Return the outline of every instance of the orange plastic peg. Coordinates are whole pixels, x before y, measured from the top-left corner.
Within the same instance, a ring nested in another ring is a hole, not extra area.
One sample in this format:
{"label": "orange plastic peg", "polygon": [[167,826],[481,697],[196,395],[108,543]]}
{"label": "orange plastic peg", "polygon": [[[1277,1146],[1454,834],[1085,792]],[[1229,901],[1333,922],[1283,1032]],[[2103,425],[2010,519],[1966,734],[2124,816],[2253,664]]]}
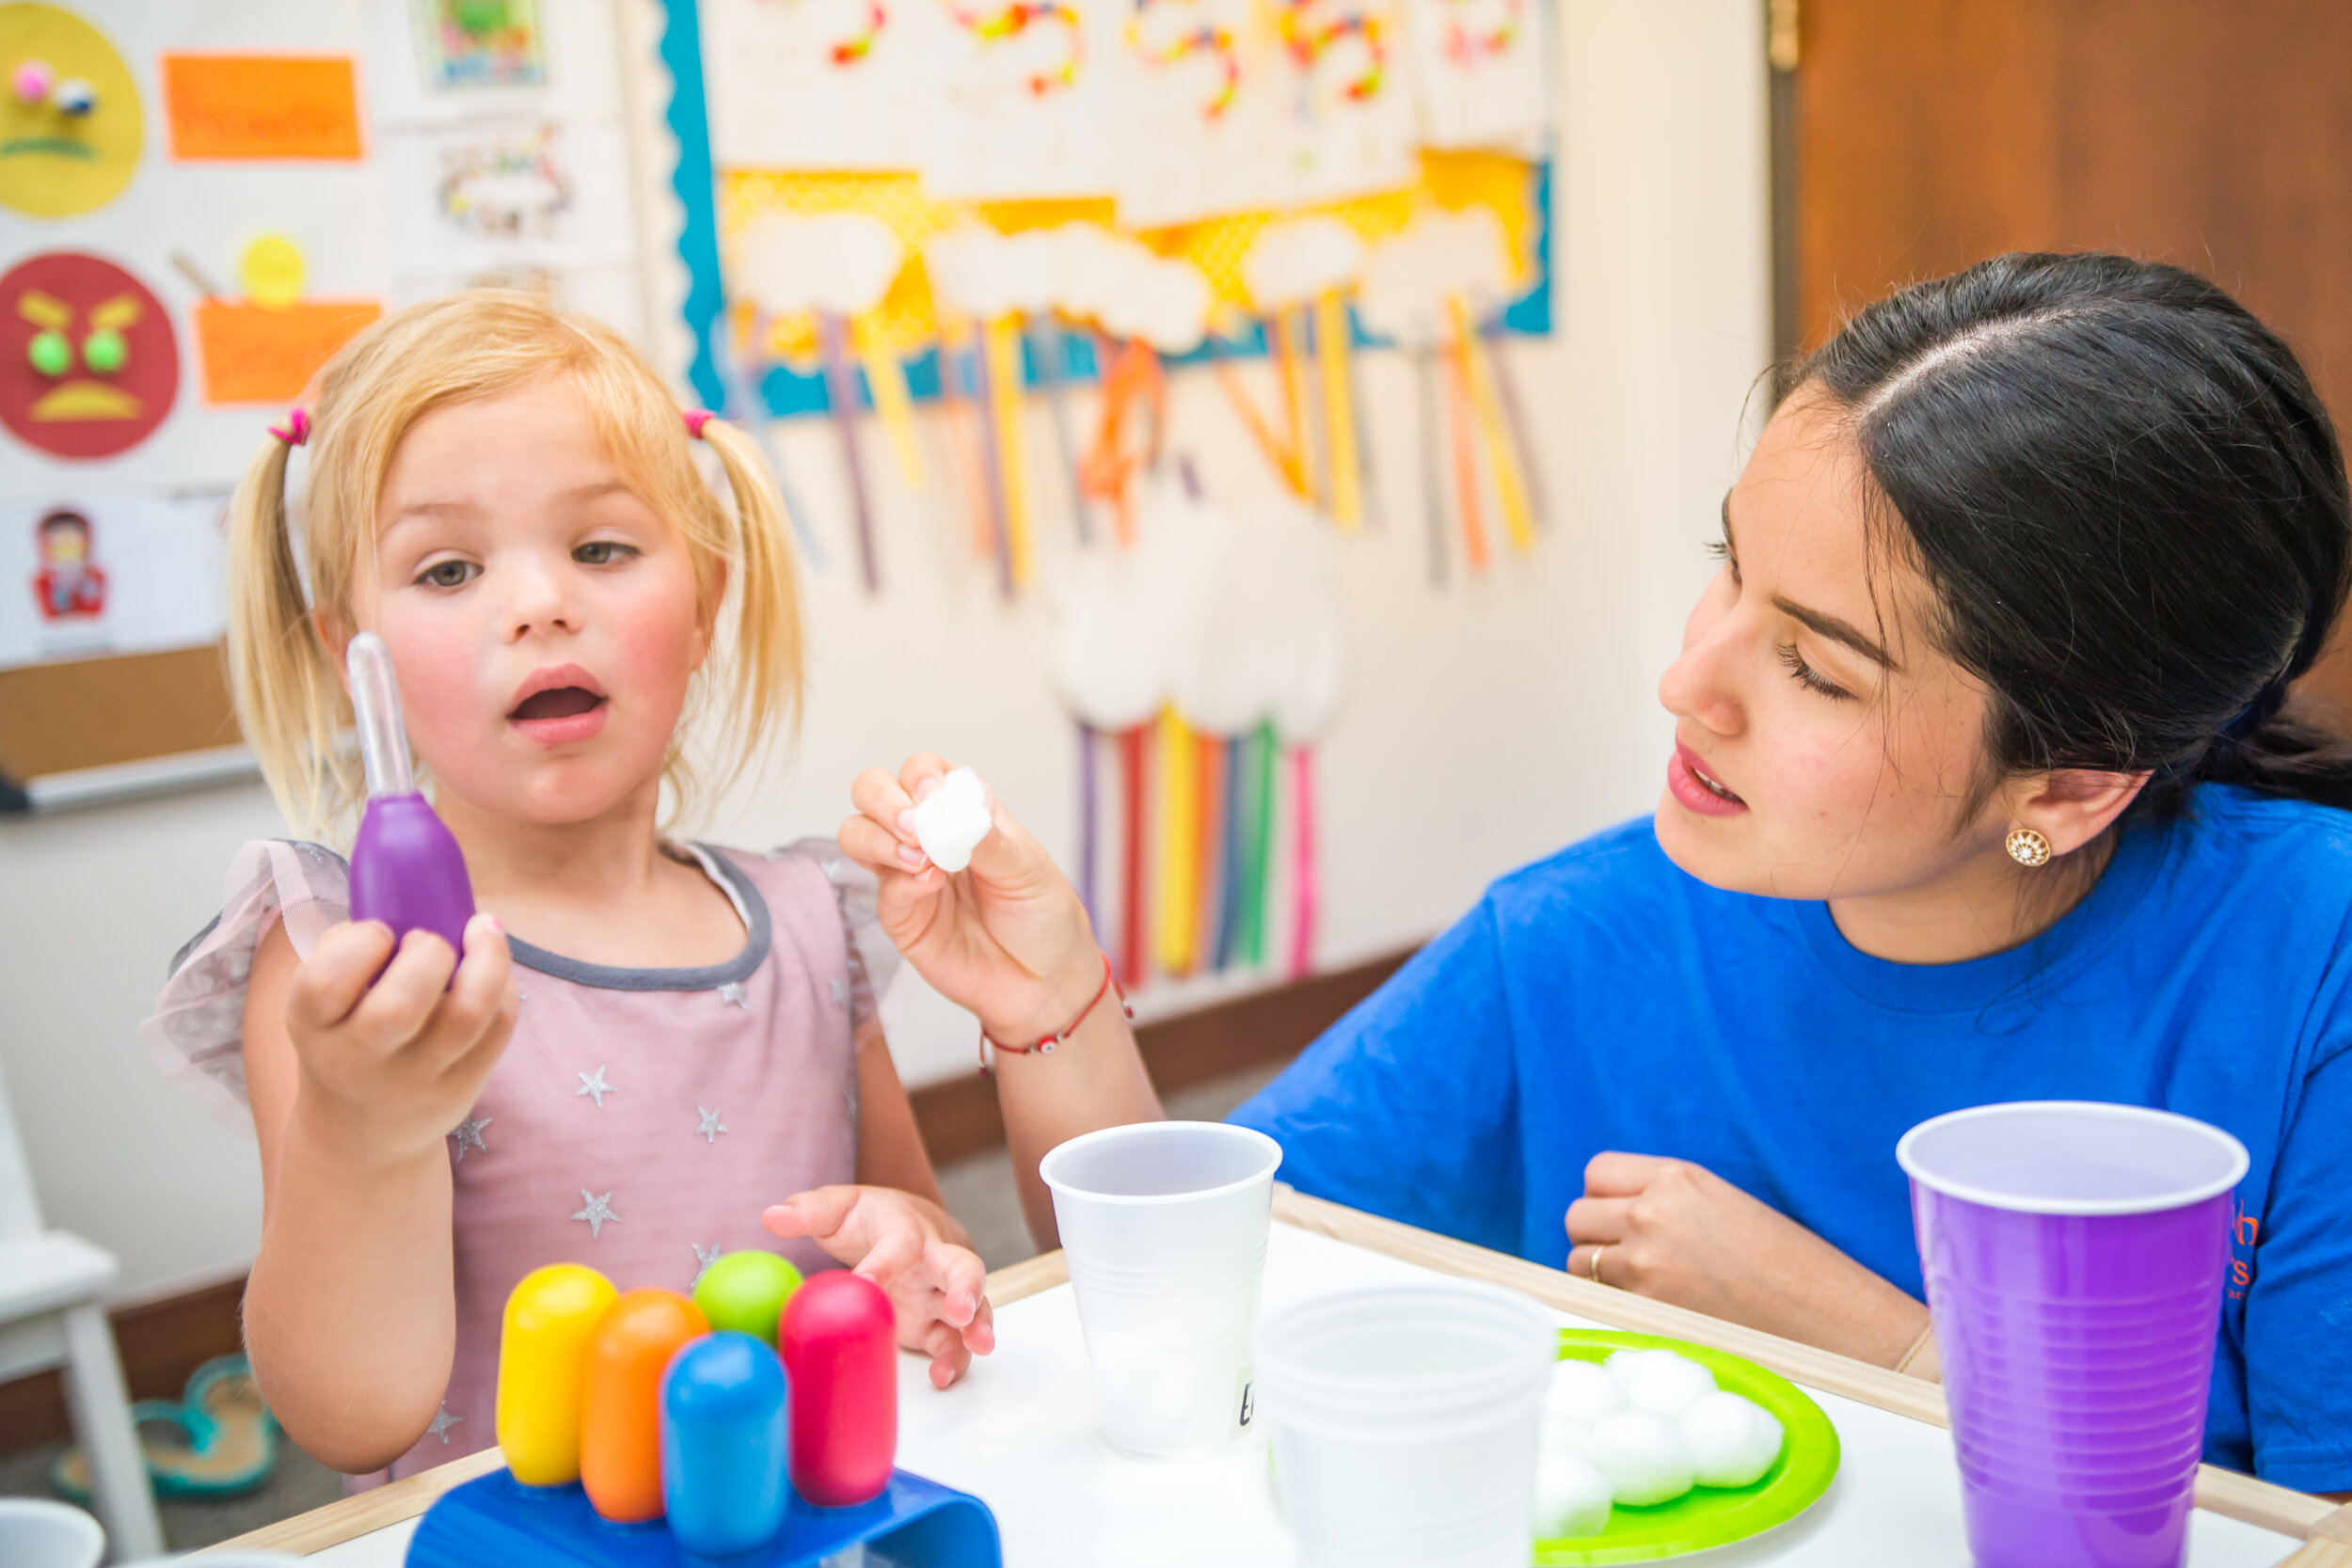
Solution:
{"label": "orange plastic peg", "polygon": [[670,1361],[679,1347],[709,1331],[704,1312],[685,1297],[662,1289],[638,1289],[622,1293],[600,1324],[590,1346],[581,1416],[580,1479],[590,1502],[601,1517],[618,1524],[656,1519],[664,1513],[659,1417],[660,1382]]}

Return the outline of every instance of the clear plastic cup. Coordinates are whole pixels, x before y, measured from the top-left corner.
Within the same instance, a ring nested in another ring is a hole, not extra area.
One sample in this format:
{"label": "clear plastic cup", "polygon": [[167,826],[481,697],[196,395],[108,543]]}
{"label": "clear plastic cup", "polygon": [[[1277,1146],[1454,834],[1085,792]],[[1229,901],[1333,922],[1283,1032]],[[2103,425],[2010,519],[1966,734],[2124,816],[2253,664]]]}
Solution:
{"label": "clear plastic cup", "polygon": [[1977,1568],[2175,1568],[2182,1561],[2204,1425],[2229,1243],[2232,1193],[2249,1164],[2245,1148],[2226,1132],[2170,1112],[2093,1102],[2046,1101],[1986,1106],[1939,1117],[1909,1131],[1896,1151],[1911,1181],[1916,1233],[1955,1439],[1968,1538]]}
{"label": "clear plastic cup", "polygon": [[1524,1568],[1532,1554],[1531,1513],[1539,1414],[1557,1347],[1554,1319],[1538,1304],[1513,1291],[1462,1281],[1354,1291],[1310,1300],[1270,1316],[1257,1336],[1257,1365],[1281,1511],[1307,1568]]}
{"label": "clear plastic cup", "polygon": [[0,1563],[11,1568],[96,1568],[103,1554],[106,1541],[99,1522],[85,1511],[47,1499],[0,1497]]}
{"label": "clear plastic cup", "polygon": [[1093,1376],[1101,1432],[1112,1449],[1129,1457],[1158,1461],[1206,1458],[1223,1451],[1250,1423],[1254,1405],[1249,1338],[1257,1315],[1279,1145],[1261,1132],[1219,1123],[1156,1122],[1112,1128],[1069,1140],[1045,1155],[1039,1171],[1050,1191]]}

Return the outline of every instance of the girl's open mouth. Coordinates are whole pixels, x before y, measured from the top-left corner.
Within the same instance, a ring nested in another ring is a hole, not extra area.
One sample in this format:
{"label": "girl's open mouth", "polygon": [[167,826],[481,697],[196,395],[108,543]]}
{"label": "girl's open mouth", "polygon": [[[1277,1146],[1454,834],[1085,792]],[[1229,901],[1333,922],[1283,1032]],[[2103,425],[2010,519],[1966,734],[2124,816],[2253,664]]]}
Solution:
{"label": "girl's open mouth", "polygon": [[566,686],[532,693],[509,714],[510,721],[524,721],[578,717],[596,708],[608,699],[579,686]]}
{"label": "girl's open mouth", "polygon": [[512,726],[538,743],[553,745],[588,739],[601,731],[609,714],[610,699],[591,674],[574,664],[541,670],[526,682],[506,716]]}

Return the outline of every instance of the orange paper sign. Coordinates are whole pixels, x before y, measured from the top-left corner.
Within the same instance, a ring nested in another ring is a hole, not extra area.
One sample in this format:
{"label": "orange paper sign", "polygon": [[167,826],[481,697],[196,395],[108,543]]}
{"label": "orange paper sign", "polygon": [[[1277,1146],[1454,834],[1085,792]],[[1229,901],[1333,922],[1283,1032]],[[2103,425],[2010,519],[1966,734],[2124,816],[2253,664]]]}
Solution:
{"label": "orange paper sign", "polygon": [[172,154],[183,159],[357,159],[362,154],[352,59],[342,57],[207,55],[164,55],[162,67]]}
{"label": "orange paper sign", "polygon": [[199,302],[194,315],[201,364],[203,395],[207,404],[283,403],[297,399],[314,372],[348,340],[381,315],[381,307],[371,300],[306,302],[277,309],[243,303]]}

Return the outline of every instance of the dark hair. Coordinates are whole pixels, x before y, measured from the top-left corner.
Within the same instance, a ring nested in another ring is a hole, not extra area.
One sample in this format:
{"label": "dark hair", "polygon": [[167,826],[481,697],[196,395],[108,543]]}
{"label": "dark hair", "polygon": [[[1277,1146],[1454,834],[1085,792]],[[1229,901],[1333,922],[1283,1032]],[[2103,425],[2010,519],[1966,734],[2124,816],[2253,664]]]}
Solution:
{"label": "dark hair", "polygon": [[2110,254],[2018,254],[1904,289],[1865,309],[1800,369],[1797,387],[1818,386],[1848,412],[1869,476],[1901,521],[1901,544],[1940,601],[1939,644],[1992,692],[1986,743],[1994,776],[2066,768],[2152,774],[2134,814],[2174,815],[2200,780],[2352,809],[2352,756],[2323,732],[2282,712],[2290,685],[2319,657],[2352,581],[2352,495],[2330,418],[2291,349],[2217,285],[2182,269]]}
{"label": "dark hair", "polygon": [[36,525],[37,533],[44,534],[52,531],[70,527],[77,530],[87,539],[91,531],[88,520],[74,511],[59,509],[44,515]]}

